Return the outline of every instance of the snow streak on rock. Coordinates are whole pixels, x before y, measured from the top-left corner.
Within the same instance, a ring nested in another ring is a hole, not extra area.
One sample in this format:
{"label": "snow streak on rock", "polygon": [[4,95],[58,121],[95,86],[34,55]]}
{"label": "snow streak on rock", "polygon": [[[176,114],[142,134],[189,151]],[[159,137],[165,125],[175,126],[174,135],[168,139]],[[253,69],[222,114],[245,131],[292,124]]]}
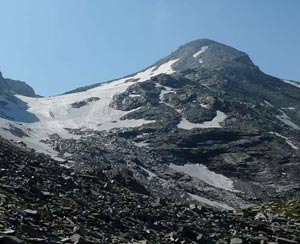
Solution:
{"label": "snow streak on rock", "polygon": [[175,170],[186,174],[194,178],[196,178],[214,187],[228,191],[235,191],[233,185],[233,181],[230,179],[220,174],[218,174],[208,169],[205,165],[201,164],[186,164],[181,166],[179,165],[171,164],[170,167]]}
{"label": "snow streak on rock", "polygon": [[203,46],[200,50],[193,54],[193,57],[196,58],[198,57],[205,52],[208,48],[208,46]]}
{"label": "snow streak on rock", "polygon": [[300,82],[293,81],[287,80],[283,80],[283,82],[287,83],[294,86],[298,88],[300,88]]}
{"label": "snow streak on rock", "polygon": [[224,203],[221,203],[207,199],[208,198],[201,197],[197,195],[191,194],[189,192],[189,195],[192,199],[204,204],[214,207],[218,209],[225,210],[233,210],[233,208],[228,205]]}
{"label": "snow streak on rock", "polygon": [[294,129],[299,130],[300,130],[300,127],[293,122],[292,122],[290,118],[287,114],[280,110],[279,110],[281,113],[281,115],[277,115],[276,118],[278,119],[288,126]]}
{"label": "snow streak on rock", "polygon": [[296,150],[300,149],[292,143],[290,139],[278,133],[274,132],[270,132],[270,134],[276,135],[276,136],[285,140],[286,142],[292,149]]}

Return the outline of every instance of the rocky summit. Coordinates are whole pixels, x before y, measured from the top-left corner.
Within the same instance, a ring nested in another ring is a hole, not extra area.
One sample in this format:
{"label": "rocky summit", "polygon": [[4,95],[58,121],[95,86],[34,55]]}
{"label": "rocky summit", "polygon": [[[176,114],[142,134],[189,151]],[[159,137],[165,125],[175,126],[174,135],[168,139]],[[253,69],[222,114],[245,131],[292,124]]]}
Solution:
{"label": "rocky summit", "polygon": [[0,93],[1,95],[6,94],[18,94],[26,96],[33,97],[37,96],[32,88],[24,82],[22,81],[18,81],[10,79],[4,78],[1,72],[0,73]]}
{"label": "rocky summit", "polygon": [[0,77],[0,174],[0,243],[238,243],[299,243],[300,229],[299,215],[300,175],[300,84],[294,81],[278,79],[262,72],[251,60],[247,54],[226,45],[207,39],[201,39],[183,45],[169,55],[143,70],[119,79],[79,88],[61,95],[50,97],[39,97],[25,84]]}

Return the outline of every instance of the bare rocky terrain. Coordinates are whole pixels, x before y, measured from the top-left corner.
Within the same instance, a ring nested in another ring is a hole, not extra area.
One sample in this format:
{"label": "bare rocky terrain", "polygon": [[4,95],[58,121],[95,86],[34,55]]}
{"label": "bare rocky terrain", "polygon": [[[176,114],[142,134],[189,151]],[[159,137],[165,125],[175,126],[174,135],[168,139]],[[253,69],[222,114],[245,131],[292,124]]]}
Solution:
{"label": "bare rocky terrain", "polygon": [[175,202],[167,198],[156,197],[149,193],[141,183],[134,178],[133,172],[127,169],[117,169],[113,173],[93,167],[86,168],[76,167],[71,168],[67,167],[67,162],[57,162],[46,156],[26,149],[19,148],[4,139],[0,139],[0,168],[1,173],[0,186],[0,242],[12,244],[19,243],[298,243],[300,234],[300,215],[295,216],[273,213],[261,208],[256,208],[240,211],[220,211],[202,206],[197,203]]}

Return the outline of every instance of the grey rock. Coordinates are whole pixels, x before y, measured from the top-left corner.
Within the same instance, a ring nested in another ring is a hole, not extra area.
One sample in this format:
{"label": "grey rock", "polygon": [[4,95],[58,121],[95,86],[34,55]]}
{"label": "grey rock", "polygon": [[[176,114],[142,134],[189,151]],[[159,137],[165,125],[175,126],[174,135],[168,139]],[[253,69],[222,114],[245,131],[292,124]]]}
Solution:
{"label": "grey rock", "polygon": [[4,244],[19,244],[24,243],[23,241],[18,238],[14,236],[0,236],[0,242]]}
{"label": "grey rock", "polygon": [[244,241],[240,238],[233,238],[230,240],[230,244],[242,244],[243,242]]}

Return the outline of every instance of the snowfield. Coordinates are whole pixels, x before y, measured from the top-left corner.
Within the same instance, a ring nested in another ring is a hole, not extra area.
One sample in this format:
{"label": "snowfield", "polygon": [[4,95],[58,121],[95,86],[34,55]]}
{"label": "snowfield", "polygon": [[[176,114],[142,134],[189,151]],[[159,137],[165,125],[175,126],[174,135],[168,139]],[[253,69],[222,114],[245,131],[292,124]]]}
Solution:
{"label": "snowfield", "polygon": [[[110,107],[110,103],[115,95],[125,92],[128,87],[135,83],[147,81],[152,77],[163,73],[167,74],[171,74],[175,72],[171,67],[180,59],[175,59],[167,62],[159,66],[153,66],[132,76],[113,81],[109,83],[105,83],[95,88],[82,92],[50,97],[40,98],[35,98],[18,95],[16,95],[16,102],[8,101],[4,98],[0,96],[0,102],[7,103],[7,109],[0,109],[0,129],[4,131],[0,133],[8,139],[16,140],[22,140],[31,148],[33,148],[40,152],[51,154],[56,154],[53,150],[46,145],[40,142],[40,140],[45,140],[51,135],[55,133],[59,134],[62,138],[75,138],[65,128],[69,128],[75,129],[82,128],[100,130],[109,130],[115,128],[134,127],[138,127],[148,123],[152,123],[156,121],[149,121],[142,119],[130,119],[122,120],[121,117],[137,109],[130,111],[121,111]],[[12,125],[28,133],[29,137],[20,138],[13,135],[5,129],[9,129]],[[84,104],[79,107],[71,106],[74,104]]]}

